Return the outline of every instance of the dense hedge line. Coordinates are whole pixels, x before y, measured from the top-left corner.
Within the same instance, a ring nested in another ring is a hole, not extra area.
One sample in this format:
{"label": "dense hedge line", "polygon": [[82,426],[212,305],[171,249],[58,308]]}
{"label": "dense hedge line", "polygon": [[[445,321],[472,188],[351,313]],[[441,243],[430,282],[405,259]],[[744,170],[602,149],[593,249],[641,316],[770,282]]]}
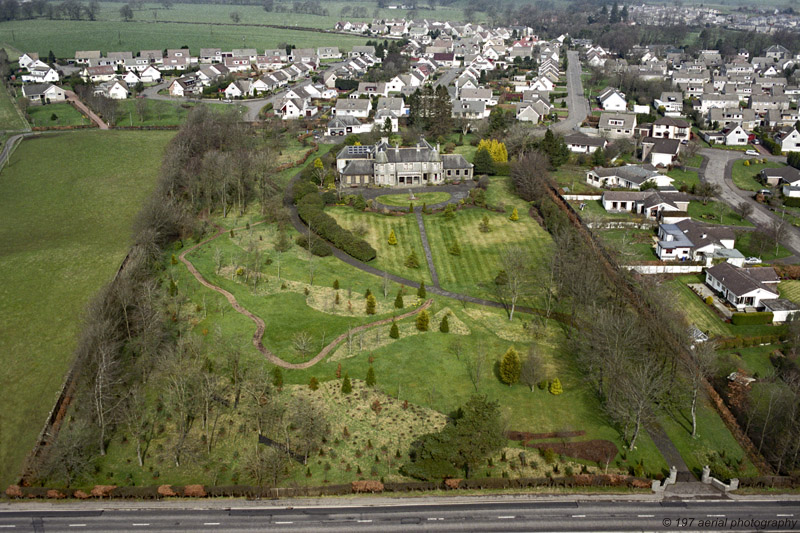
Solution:
{"label": "dense hedge line", "polygon": [[341,250],[364,263],[375,259],[376,251],[371,245],[343,228],[331,217],[323,211],[324,201],[319,192],[305,194],[297,203],[298,216],[315,232]]}
{"label": "dense hedge line", "polygon": [[763,335],[765,336],[738,337],[722,339],[718,341],[721,349],[734,349],[757,346],[765,344],[779,344],[785,339],[780,335]]}
{"label": "dense hedge line", "polygon": [[800,198],[794,197],[786,197],[784,201],[785,206],[790,207],[796,207],[794,208],[800,207]]}
{"label": "dense hedge line", "polygon": [[733,313],[731,320],[734,325],[759,325],[772,324],[775,315],[771,312],[741,313]]}

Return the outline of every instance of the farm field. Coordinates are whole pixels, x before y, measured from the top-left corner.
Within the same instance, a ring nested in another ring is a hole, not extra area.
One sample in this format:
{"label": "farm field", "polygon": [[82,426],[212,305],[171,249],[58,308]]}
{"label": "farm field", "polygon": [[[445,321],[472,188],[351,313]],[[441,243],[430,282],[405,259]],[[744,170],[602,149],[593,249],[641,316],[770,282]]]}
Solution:
{"label": "farm field", "polygon": [[1,174],[0,278],[4,280],[0,309],[0,320],[4,332],[0,337],[0,360],[4,369],[0,376],[0,390],[4,390],[4,408],[0,414],[0,486],[11,483],[42,427],[71,361],[85,304],[113,275],[128,249],[132,221],[155,182],[165,145],[172,136],[172,132],[115,132],[83,131],[48,135],[22,142]]}
{"label": "farm field", "polygon": [[732,179],[735,185],[740,189],[750,191],[757,191],[766,187],[757,179],[760,172],[766,168],[780,168],[786,165],[770,161],[763,163],[753,163],[753,160],[748,161],[752,164],[745,166],[745,160],[739,160],[734,162],[732,170]]}
{"label": "farm field", "polygon": [[[430,286],[431,280],[416,219],[415,214],[393,215],[384,215],[376,213],[361,212],[349,207],[332,207],[325,210],[344,228],[350,230],[357,230],[355,234],[360,234],[366,230],[362,237],[373,246],[377,252],[377,258],[370,263],[375,267],[409,279],[423,281]],[[404,263],[413,250],[420,264],[418,268],[407,268]],[[388,238],[393,229],[398,240],[398,245],[388,245]]]}
{"label": "farm field", "polygon": [[0,83],[0,131],[5,130],[21,130],[27,128],[27,124],[18,112],[11,95],[6,88]]}
{"label": "farm field", "polygon": [[40,53],[46,56],[51,49],[57,57],[74,57],[75,50],[130,51],[136,52],[143,49],[161,49],[188,46],[193,54],[198,54],[201,47],[219,47],[227,50],[248,47],[260,49],[275,48],[284,43],[294,44],[299,47],[339,46],[345,52],[353,46],[366,44],[365,37],[251,26],[181,23],[156,23],[141,21],[126,22],[110,21],[35,20],[3,22],[0,26],[0,46],[9,45],[17,49]]}

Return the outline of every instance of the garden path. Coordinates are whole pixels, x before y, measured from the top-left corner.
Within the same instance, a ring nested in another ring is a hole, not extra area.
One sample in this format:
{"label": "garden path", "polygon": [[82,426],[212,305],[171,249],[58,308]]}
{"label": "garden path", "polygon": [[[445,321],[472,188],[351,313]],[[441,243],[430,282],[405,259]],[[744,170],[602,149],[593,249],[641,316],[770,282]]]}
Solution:
{"label": "garden path", "polygon": [[432,284],[434,288],[440,288],[439,278],[432,256],[432,251],[427,236],[421,208],[415,208],[415,215],[419,229],[423,248],[424,250],[429,271],[431,276]]}

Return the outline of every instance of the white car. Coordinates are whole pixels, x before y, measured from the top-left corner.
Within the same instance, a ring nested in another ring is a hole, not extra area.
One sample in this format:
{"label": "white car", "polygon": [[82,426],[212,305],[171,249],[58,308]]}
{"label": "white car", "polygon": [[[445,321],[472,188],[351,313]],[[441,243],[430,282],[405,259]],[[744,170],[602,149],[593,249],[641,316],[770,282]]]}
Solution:
{"label": "white car", "polygon": [[751,150],[746,150],[745,154],[749,156],[759,156],[760,154],[757,150],[749,149]]}
{"label": "white car", "polygon": [[749,257],[745,259],[744,263],[750,265],[761,264],[762,262],[761,258],[755,257]]}

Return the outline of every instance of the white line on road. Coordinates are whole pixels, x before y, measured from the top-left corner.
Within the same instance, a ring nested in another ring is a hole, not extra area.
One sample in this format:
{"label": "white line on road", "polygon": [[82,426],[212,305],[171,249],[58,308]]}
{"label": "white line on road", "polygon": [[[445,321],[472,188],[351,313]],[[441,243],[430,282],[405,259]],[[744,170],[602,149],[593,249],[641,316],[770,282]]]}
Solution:
{"label": "white line on road", "polygon": [[202,525],[209,526],[217,526],[221,524],[218,522],[208,522],[210,523],[205,523]]}
{"label": "white line on road", "polygon": [[792,517],[795,515],[793,514],[778,514],[775,516],[780,517]]}
{"label": "white line on road", "polygon": [[293,524],[293,522],[289,521],[276,521],[275,524]]}
{"label": "white line on road", "polygon": [[357,520],[358,523],[370,523],[373,521],[368,519],[366,520]]}
{"label": "white line on road", "polygon": [[132,523],[132,526],[139,527],[146,527],[151,525],[148,523]]}
{"label": "white line on road", "polygon": [[516,517],[514,516],[498,516],[498,519],[513,519]]}
{"label": "white line on road", "polygon": [[639,518],[652,518],[655,516],[651,514],[640,514],[636,516]]}
{"label": "white line on road", "polygon": [[69,527],[86,527],[86,524],[69,524]]}
{"label": "white line on road", "polygon": [[585,514],[582,514],[578,515],[572,515],[572,518],[585,518],[586,516]]}
{"label": "white line on road", "polygon": [[0,528],[14,528],[17,526],[13,525],[0,525]]}
{"label": "white line on road", "polygon": [[430,517],[426,519],[429,521],[442,521],[445,519],[441,517]]}
{"label": "white line on road", "polygon": [[710,514],[706,516],[709,517],[724,517],[727,515],[721,514],[714,514],[712,515]]}

